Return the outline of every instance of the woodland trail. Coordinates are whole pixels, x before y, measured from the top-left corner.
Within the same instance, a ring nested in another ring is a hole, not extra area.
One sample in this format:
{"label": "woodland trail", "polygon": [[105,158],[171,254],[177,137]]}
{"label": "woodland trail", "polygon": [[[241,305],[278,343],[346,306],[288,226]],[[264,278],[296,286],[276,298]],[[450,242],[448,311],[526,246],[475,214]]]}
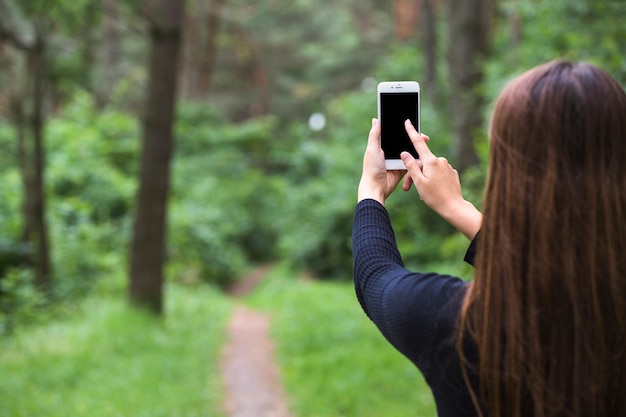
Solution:
{"label": "woodland trail", "polygon": [[[273,342],[270,335],[271,318],[269,314],[256,311],[238,302],[235,307],[227,329],[227,341],[222,352],[220,368],[225,391],[223,407],[229,417],[293,417],[289,411],[287,398],[282,385],[280,371],[275,360]],[[270,267],[266,266],[253,271],[242,282],[230,290],[231,296],[240,297],[252,291],[267,273]]]}

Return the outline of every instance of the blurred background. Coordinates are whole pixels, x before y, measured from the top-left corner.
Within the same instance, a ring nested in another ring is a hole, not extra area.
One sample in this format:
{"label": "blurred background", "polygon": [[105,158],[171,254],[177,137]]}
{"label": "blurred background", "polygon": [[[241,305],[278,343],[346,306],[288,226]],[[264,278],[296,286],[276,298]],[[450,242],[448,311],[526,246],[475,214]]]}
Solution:
{"label": "blurred background", "polygon": [[[82,411],[107,402],[110,394],[90,392],[69,403],[46,387],[75,387],[85,377],[93,383],[106,377],[83,373],[95,366],[89,358],[81,366],[74,351],[67,369],[53,368],[64,345],[52,335],[60,325],[71,327],[61,338],[92,340],[93,348],[116,342],[107,351],[143,350],[120,338],[92,338],[91,328],[136,335],[149,325],[156,341],[164,330],[140,312],[127,311],[127,304],[146,307],[175,329],[185,320],[192,326],[169,338],[194,340],[205,359],[218,350],[231,303],[223,292],[258,265],[274,265],[272,282],[253,303],[265,309],[291,294],[299,304],[285,307],[284,314],[309,320],[314,311],[322,315],[356,302],[351,295],[351,226],[362,159],[371,118],[376,116],[376,83],[389,80],[417,80],[422,88],[422,130],[430,136],[433,152],[448,158],[460,172],[466,198],[480,207],[486,169],[487,129],[492,102],[508,79],[533,66],[557,58],[594,62],[626,85],[626,3],[622,0],[111,0],[0,0],[0,339],[0,373],[15,375],[0,385],[0,396],[14,399],[0,415],[80,415]],[[467,243],[419,201],[414,192],[396,192],[388,205],[406,265],[471,277],[471,271],[460,263]],[[144,415],[206,415],[206,403],[219,403],[219,382],[206,389],[206,376],[197,376],[205,396],[187,402],[198,408],[184,413],[178,403],[161,406]],[[308,287],[307,303],[291,293],[305,275],[329,286]],[[303,415],[379,415],[373,406],[357,411],[299,411]],[[146,407],[127,410],[102,408],[104,415],[142,415]],[[288,383],[301,384],[297,366],[286,362]],[[349,306],[353,318],[344,325],[351,330],[363,313]],[[329,307],[327,291],[338,291],[337,305]],[[335,392],[337,402],[349,397],[343,384]],[[321,338],[333,333],[315,320]],[[199,331],[207,322],[214,319],[214,331]],[[393,388],[398,396],[424,395]],[[45,364],[32,360],[45,354],[53,351]],[[145,350],[152,350],[154,340],[144,336]],[[181,345],[169,346],[181,357]],[[128,404],[141,404],[137,393]],[[189,363],[184,375],[199,366]],[[380,406],[391,416],[388,402]],[[378,379],[368,374],[358,380]],[[113,387],[121,382],[111,375]]]}

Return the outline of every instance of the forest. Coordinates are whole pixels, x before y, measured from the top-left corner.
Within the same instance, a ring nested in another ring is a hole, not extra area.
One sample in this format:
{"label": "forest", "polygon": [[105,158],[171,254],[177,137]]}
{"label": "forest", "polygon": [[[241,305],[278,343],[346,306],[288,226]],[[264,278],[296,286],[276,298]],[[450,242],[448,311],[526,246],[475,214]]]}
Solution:
{"label": "forest", "polygon": [[[582,60],[597,64],[626,86],[626,3],[622,0],[305,0],[0,0],[0,340],[0,356],[9,355],[19,335],[79,317],[85,306],[112,299],[165,320],[186,308],[228,310],[224,292],[258,265],[277,265],[283,276],[275,286],[288,288],[303,275],[349,291],[352,276],[351,229],[361,165],[371,118],[376,116],[376,83],[391,80],[416,80],[422,85],[421,124],[435,154],[447,157],[460,172],[465,196],[479,208],[486,174],[487,134],[491,104],[507,80],[529,68],[554,59]],[[467,242],[425,206],[414,192],[395,192],[388,207],[407,267],[436,268],[471,279],[471,270],[460,262]],[[127,326],[140,329],[146,319],[141,316]],[[9,395],[9,386],[0,384],[0,396]],[[220,341],[204,339],[198,342],[217,346]],[[115,415],[144,415],[128,410]],[[309,412],[300,415],[334,415]],[[202,290],[203,300],[193,297]]]}

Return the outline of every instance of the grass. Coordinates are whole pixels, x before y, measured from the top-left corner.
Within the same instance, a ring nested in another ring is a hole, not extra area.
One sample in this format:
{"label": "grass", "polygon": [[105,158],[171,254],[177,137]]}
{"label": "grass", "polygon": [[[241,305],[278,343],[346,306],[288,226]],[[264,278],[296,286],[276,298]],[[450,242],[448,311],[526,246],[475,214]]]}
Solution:
{"label": "grass", "polygon": [[247,299],[248,303],[257,308],[271,312],[273,319],[273,333],[282,370],[283,379],[290,397],[292,412],[299,417],[378,417],[435,416],[436,412],[431,393],[418,370],[405,358],[392,348],[360,309],[351,283],[326,282],[288,279],[293,273],[280,268],[270,274],[260,289]]}
{"label": "grass", "polygon": [[[92,297],[84,301],[74,314],[42,324],[21,329],[11,336],[0,340],[0,417],[44,416],[135,417],[225,417],[220,410],[223,391],[217,367],[220,350],[225,338],[224,331],[233,303],[221,294],[205,287],[186,287],[171,285],[167,289],[166,316],[161,319],[127,307],[123,296]],[[360,309],[350,283],[325,282],[293,279],[295,273],[279,265],[257,291],[244,301],[249,305],[272,314],[272,331],[293,415],[300,417],[419,417],[436,416],[431,392],[413,365],[390,346]]]}
{"label": "grass", "polygon": [[220,416],[221,391],[216,359],[224,337],[224,326],[229,314],[230,304],[222,295],[206,288],[187,288],[172,285],[168,289],[165,319],[158,319],[146,313],[128,308],[122,298],[93,298],[86,300],[80,308],[80,313],[69,319],[58,320],[42,326],[25,329],[6,339],[0,341],[0,379],[1,417],[42,416],[98,416],[166,417]]}

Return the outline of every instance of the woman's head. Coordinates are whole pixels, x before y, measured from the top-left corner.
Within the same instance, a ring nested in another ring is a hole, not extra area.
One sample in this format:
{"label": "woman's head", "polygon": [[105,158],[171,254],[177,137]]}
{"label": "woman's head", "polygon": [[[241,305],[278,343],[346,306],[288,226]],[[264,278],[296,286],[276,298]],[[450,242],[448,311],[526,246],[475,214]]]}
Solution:
{"label": "woman's head", "polygon": [[[606,179],[623,179],[626,172],[626,166],[623,162],[626,157],[626,96],[619,84],[603,71],[591,64],[562,62],[557,61],[542,65],[523,74],[511,82],[500,95],[493,114],[490,131],[491,144],[490,171],[490,185],[496,186],[502,179],[501,174],[513,181],[509,186],[524,186],[526,190],[535,192],[544,197],[563,199],[554,204],[570,203],[591,195],[581,193],[591,192],[598,187],[607,188],[618,185]],[[525,199],[538,197],[517,193]]]}
{"label": "woman's head", "polygon": [[555,255],[573,256],[560,272],[565,274],[577,272],[583,259],[596,259],[610,254],[597,249],[624,239],[615,234],[626,216],[626,93],[606,72],[590,64],[562,62],[552,62],[532,69],[515,79],[504,89],[495,106],[490,131],[489,177],[485,195],[485,226],[494,233],[499,245],[512,245],[510,250],[518,252],[517,257],[531,257],[532,265],[526,258],[517,260],[525,268],[537,268],[537,273],[554,264]]}
{"label": "woman's head", "polygon": [[522,416],[583,415],[620,415],[626,413],[623,403],[613,393],[626,391],[626,245],[626,96],[622,88],[607,74],[591,64],[553,62],[535,68],[514,79],[503,91],[496,103],[490,127],[489,176],[485,193],[483,223],[477,258],[475,278],[465,304],[461,327],[478,343],[483,401],[494,415]]}

